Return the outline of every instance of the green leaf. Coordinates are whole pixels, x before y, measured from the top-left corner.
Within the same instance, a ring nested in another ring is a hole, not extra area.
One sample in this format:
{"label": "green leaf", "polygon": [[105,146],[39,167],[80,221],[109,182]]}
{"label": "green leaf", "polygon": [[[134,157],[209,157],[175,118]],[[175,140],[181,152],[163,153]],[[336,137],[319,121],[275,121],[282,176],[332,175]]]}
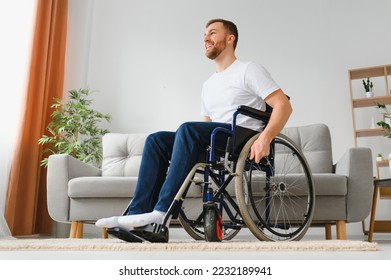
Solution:
{"label": "green leaf", "polygon": [[47,154],[66,153],[71,155],[85,162],[93,164],[100,165],[102,157],[101,137],[110,131],[100,128],[99,124],[104,120],[108,122],[111,120],[111,115],[99,112],[91,108],[93,101],[88,97],[92,93],[89,89],[69,90],[69,100],[65,102],[59,98],[54,98],[54,103],[50,106],[54,110],[51,116],[51,121],[47,126],[47,130],[51,136],[44,135],[38,140],[38,144],[44,146],[43,153],[46,157],[42,159],[41,164],[47,167]]}

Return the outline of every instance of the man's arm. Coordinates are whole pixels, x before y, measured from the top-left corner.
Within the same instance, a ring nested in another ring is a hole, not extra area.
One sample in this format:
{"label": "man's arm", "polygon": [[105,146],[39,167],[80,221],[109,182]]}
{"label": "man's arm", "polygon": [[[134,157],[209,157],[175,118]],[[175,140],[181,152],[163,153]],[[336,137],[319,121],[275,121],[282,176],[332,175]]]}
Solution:
{"label": "man's arm", "polygon": [[253,159],[258,163],[265,156],[269,155],[270,151],[270,146],[271,142],[275,137],[283,128],[288,120],[292,112],[292,108],[290,102],[286,96],[281,89],[279,89],[269,95],[265,100],[267,104],[273,108],[272,114],[268,124],[262,132],[257,140],[253,144],[251,148],[250,157],[251,161]]}
{"label": "man's arm", "polygon": [[203,116],[202,119],[204,122],[211,122],[212,121],[210,117],[208,116]]}

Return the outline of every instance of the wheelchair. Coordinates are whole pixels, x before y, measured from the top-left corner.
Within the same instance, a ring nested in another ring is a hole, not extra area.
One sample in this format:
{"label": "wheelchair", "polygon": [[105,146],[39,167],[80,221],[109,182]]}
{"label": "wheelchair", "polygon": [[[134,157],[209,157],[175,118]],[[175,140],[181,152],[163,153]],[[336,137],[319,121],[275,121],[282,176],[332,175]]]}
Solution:
{"label": "wheelchair", "polygon": [[[272,109],[267,106],[266,112],[245,106],[239,106],[234,114],[231,129],[217,128],[212,132],[205,162],[197,163],[188,174],[169,209],[162,224],[151,224],[128,231],[120,228],[113,228],[107,229],[108,233],[128,242],[168,242],[169,238],[168,224],[171,218],[177,219],[186,232],[195,240],[204,240],[210,242],[218,242],[234,238],[243,227],[247,227],[256,238],[262,241],[291,241],[300,240],[305,234],[310,226],[314,212],[315,202],[314,187],[310,168],[300,148],[289,138],[282,134],[277,135],[271,144],[269,156],[262,158],[258,164],[248,158],[251,147],[258,137],[259,132],[235,125],[239,114],[262,121],[266,127],[270,118]],[[190,188],[199,188],[202,194],[202,201],[196,206],[186,204],[186,196]],[[227,138],[227,144],[225,150],[215,146],[215,141],[218,134],[224,134]],[[235,186],[234,196],[228,189],[230,184]]]}

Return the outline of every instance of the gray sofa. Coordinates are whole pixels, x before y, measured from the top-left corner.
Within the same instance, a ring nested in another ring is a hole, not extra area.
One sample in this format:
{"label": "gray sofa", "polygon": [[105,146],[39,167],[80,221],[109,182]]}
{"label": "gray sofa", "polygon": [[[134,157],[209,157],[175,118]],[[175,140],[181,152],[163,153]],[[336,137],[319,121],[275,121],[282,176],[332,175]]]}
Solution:
{"label": "gray sofa", "polygon": [[[53,220],[63,223],[72,223],[70,237],[82,237],[83,223],[92,223],[100,218],[116,215],[121,215],[131,199],[135,188],[146,134],[124,134],[108,133],[103,138],[103,157],[102,170],[86,164],[68,155],[53,155],[49,157],[47,180],[48,210]],[[326,232],[326,239],[331,239],[331,226],[336,225],[338,239],[346,239],[346,223],[361,222],[369,215],[371,203],[373,174],[371,150],[367,148],[350,148],[339,161],[333,164],[330,132],[327,126],[322,123],[300,127],[284,128],[283,133],[295,141],[302,149],[312,170],[314,180],[316,197],[316,206],[312,226],[325,226]],[[199,195],[192,193],[186,199],[186,203],[200,204]]]}

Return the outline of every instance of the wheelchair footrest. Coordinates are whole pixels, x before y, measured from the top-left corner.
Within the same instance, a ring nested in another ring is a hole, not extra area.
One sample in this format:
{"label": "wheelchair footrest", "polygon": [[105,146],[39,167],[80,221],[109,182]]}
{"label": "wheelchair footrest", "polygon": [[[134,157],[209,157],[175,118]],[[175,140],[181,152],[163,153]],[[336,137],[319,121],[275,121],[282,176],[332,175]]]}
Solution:
{"label": "wheelchair footrest", "polygon": [[107,230],[107,233],[117,238],[127,242],[140,243],[144,241],[143,239],[134,234],[130,231],[122,228],[116,227],[112,228],[108,228]]}
{"label": "wheelchair footrest", "polygon": [[119,227],[111,228],[107,229],[108,234],[112,235],[118,238],[127,242],[136,242],[140,243],[142,242],[163,243],[167,243],[169,239],[169,232],[167,227],[163,225],[159,225],[154,223],[148,225],[140,227],[135,228],[132,230],[127,230]]}

